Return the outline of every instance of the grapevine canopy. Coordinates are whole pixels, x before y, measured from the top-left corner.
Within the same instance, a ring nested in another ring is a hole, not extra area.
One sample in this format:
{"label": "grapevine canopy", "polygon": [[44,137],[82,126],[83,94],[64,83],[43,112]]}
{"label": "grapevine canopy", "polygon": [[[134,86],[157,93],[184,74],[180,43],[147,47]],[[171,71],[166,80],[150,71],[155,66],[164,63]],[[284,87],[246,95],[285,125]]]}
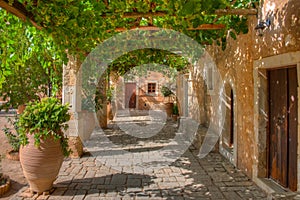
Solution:
{"label": "grapevine canopy", "polygon": [[[247,32],[246,14],[256,14],[256,11],[252,9],[258,0],[142,0],[90,0],[86,1],[74,0],[60,0],[49,2],[50,1],[30,0],[26,1],[22,0],[0,0],[0,6],[11,12],[13,7],[18,15],[23,14],[27,21],[51,35],[60,47],[66,49],[73,53],[89,53],[96,45],[120,31],[137,27],[153,27],[168,28],[180,31],[190,36],[202,44],[211,44],[213,40],[221,39],[224,42],[228,30],[232,30],[231,34],[233,38],[237,34]],[[238,8],[240,12],[235,12]]]}
{"label": "grapevine canopy", "polygon": [[[226,38],[228,34],[235,39],[237,34],[248,32],[247,21],[247,16],[257,14],[256,6],[259,0],[88,0],[84,1],[80,0],[58,0],[54,1],[30,0],[0,0],[0,13],[7,11],[15,15],[14,17],[9,16],[1,18],[0,25],[0,31],[9,31],[11,28],[16,30],[20,22],[16,22],[16,16],[30,27],[29,32],[34,27],[53,39],[55,47],[61,48],[59,52],[67,50],[69,54],[79,56],[81,60],[101,42],[113,36],[121,31],[138,28],[144,30],[151,30],[159,28],[167,28],[179,31],[191,37],[201,44],[208,45],[216,41],[218,45],[222,45],[222,49],[226,48]],[[175,67],[181,68],[182,59],[172,55],[168,56],[171,60],[165,60],[166,56],[164,52],[156,53],[157,56],[161,56],[161,60],[168,63],[175,60],[179,64],[174,64]],[[132,60],[131,58],[142,53],[131,53],[119,59],[119,63],[114,61],[114,66],[118,66],[123,67],[120,71],[124,70],[124,62]],[[21,32],[16,32],[8,34],[21,34]],[[130,65],[135,62],[131,62],[127,65]]]}

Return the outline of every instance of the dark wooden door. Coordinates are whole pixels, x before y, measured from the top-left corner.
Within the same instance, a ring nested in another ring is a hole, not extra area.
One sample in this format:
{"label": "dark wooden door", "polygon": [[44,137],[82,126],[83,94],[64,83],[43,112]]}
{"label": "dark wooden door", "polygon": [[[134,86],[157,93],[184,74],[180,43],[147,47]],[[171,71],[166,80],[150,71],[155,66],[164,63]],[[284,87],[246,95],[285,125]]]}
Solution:
{"label": "dark wooden door", "polygon": [[125,86],[125,108],[136,108],[136,83],[126,83]]}
{"label": "dark wooden door", "polygon": [[234,98],[233,91],[231,88],[230,95],[230,147],[233,147],[234,143]]}
{"label": "dark wooden door", "polygon": [[298,123],[297,114],[297,71],[295,67],[281,69],[271,70],[268,72],[269,80],[269,177],[276,181],[281,185],[294,191],[297,191],[297,121]]}

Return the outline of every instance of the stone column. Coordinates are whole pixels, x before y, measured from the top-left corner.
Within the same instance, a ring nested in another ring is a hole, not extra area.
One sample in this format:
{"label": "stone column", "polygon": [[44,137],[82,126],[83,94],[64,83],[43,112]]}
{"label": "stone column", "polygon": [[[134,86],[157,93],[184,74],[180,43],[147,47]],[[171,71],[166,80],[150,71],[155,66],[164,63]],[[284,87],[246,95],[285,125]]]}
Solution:
{"label": "stone column", "polygon": [[69,138],[69,143],[72,153],[71,157],[80,157],[83,153],[83,144],[82,142],[89,139],[96,125],[96,115],[101,128],[107,128],[107,108],[106,91],[107,83],[106,76],[101,77],[95,92],[96,92],[97,102],[101,109],[96,111],[96,113],[86,108],[82,108],[82,86],[82,81],[83,73],[85,73],[81,67],[81,62],[76,56],[68,55],[69,60],[67,64],[63,66],[63,103],[70,103],[70,108],[71,118],[69,122],[69,128],[66,133]]}
{"label": "stone column", "polygon": [[71,118],[69,122],[69,128],[66,132],[69,138],[69,144],[72,151],[71,157],[80,157],[83,153],[83,145],[79,136],[82,131],[82,126],[80,122],[81,100],[81,73],[80,69],[81,63],[75,56],[68,55],[69,60],[67,64],[63,66],[63,95],[62,99],[64,104],[69,103],[70,105],[70,110]]}
{"label": "stone column", "polygon": [[96,95],[97,93],[99,94],[97,99],[97,103],[98,103],[100,108],[97,111],[97,116],[100,128],[107,128],[107,97],[106,93],[108,85],[108,82],[105,75],[103,75],[100,79],[98,83]]}

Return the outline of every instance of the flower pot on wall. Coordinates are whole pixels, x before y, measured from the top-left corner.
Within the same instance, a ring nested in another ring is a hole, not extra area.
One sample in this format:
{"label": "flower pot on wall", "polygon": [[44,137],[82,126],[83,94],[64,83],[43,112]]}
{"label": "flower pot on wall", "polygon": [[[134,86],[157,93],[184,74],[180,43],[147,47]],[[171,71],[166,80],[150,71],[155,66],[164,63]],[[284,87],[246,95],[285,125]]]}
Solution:
{"label": "flower pot on wall", "polygon": [[59,140],[54,141],[53,137],[50,137],[45,140],[41,140],[41,144],[38,148],[34,146],[34,139],[33,135],[28,134],[29,144],[25,146],[21,146],[20,151],[20,161],[22,166],[23,172],[30,186],[32,192],[42,193],[51,189],[60,169],[64,158],[61,146]]}

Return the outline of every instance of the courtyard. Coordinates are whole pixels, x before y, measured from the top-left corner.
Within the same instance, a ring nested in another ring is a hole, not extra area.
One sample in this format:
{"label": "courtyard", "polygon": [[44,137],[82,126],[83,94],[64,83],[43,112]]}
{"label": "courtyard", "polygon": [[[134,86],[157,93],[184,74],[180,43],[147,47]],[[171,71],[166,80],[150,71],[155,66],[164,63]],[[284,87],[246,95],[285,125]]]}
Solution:
{"label": "courtyard", "polygon": [[[64,0],[51,2],[31,0],[0,0],[0,146],[1,164],[0,191],[10,185],[7,176],[11,179],[11,189],[0,198],[9,199],[211,199],[300,199],[300,35],[300,0],[292,0],[95,0],[80,1],[74,0]],[[19,117],[13,131],[8,134],[6,117],[12,118],[17,112]],[[13,147],[20,152],[20,161],[11,161],[6,153]]]}
{"label": "courtyard", "polygon": [[[30,192],[26,181],[22,173],[22,169],[19,162],[5,159],[1,161],[3,173],[8,174],[12,181],[12,187],[10,192],[2,199],[58,199],[75,199],[110,199],[114,200],[121,199],[175,199],[173,200],[182,199],[229,199],[267,199],[267,194],[250,180],[244,173],[237,169],[221,155],[216,152],[212,152],[204,158],[200,159],[197,155],[198,149],[192,145],[174,162],[166,166],[162,165],[152,170],[147,170],[147,166],[149,159],[144,153],[149,155],[152,151],[163,147],[167,145],[169,141],[173,139],[178,129],[178,124],[171,120],[168,120],[161,131],[154,137],[143,139],[137,139],[132,136],[126,134],[112,122],[104,131],[108,138],[120,148],[130,153],[123,154],[121,159],[114,156],[114,149],[110,149],[111,152],[109,157],[99,157],[88,151],[87,150],[81,158],[69,158],[65,159],[57,179],[54,183],[54,190],[49,194],[45,193],[40,195],[36,194]],[[130,117],[122,116],[115,119],[117,121],[130,121],[134,118],[134,123],[139,124],[147,122],[151,122],[144,113],[142,116],[136,115]],[[136,163],[130,163],[130,159],[146,165],[135,169]],[[134,158],[130,152],[136,152],[141,155],[141,160]],[[97,151],[105,151],[105,144],[99,144]],[[157,154],[153,154],[153,160],[161,160]],[[5,118],[2,113],[1,120],[1,124],[5,123]],[[10,148],[4,143],[1,148],[3,154],[5,147]],[[203,126],[198,131],[208,131]]]}

